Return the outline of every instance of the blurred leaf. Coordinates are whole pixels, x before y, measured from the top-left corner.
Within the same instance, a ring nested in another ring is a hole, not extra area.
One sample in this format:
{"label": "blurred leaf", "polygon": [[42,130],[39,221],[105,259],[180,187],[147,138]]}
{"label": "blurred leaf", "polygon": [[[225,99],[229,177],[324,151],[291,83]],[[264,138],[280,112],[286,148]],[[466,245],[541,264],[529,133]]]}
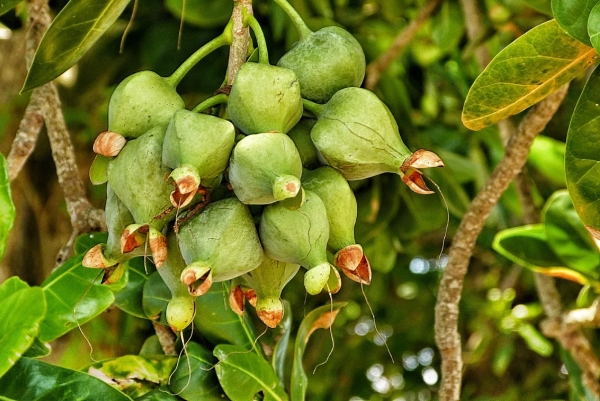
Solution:
{"label": "blurred leaf", "polygon": [[397,257],[397,253],[390,235],[386,229],[368,242],[363,244],[364,253],[367,255],[372,269],[382,273],[386,273],[392,270],[395,265]]}
{"label": "blurred leaf", "polygon": [[329,305],[325,305],[315,309],[305,316],[298,330],[295,342],[290,393],[292,401],[300,401],[305,400],[308,381],[303,365],[303,357],[309,339],[313,332],[318,329],[326,329],[330,328],[340,310],[347,303],[334,303]]}
{"label": "blurred leaf", "polygon": [[169,289],[162,279],[157,271],[154,271],[143,284],[142,307],[145,317],[151,320],[157,321],[167,326],[167,324],[165,311],[168,303],[172,296]]}
{"label": "blurred leaf", "polygon": [[[5,297],[1,298],[0,305],[0,376],[4,375],[19,359],[21,356],[33,343],[46,312],[46,303],[42,289],[38,287],[30,287],[20,289]],[[17,287],[13,284],[15,280],[10,280],[9,287]],[[5,296],[7,291],[2,291]]]}
{"label": "blurred leaf", "polygon": [[577,214],[567,191],[562,190],[554,193],[547,202],[544,211],[544,220],[548,242],[556,254],[566,266],[576,269],[585,274],[596,279],[599,277],[598,267],[600,266],[600,254],[591,237]]}
{"label": "blurred leaf", "polygon": [[1,15],[9,11],[13,8],[19,3],[24,0],[2,0],[4,1],[0,1],[0,15]]}
{"label": "blurred leaf", "polygon": [[572,37],[585,44],[591,47],[590,38],[588,34],[588,20],[592,9],[597,2],[597,0],[552,0],[551,3],[553,14],[561,28]]}
{"label": "blurred leaf", "polygon": [[527,4],[532,8],[550,17],[554,16],[553,15],[552,13],[551,0],[520,0]]}
{"label": "blurred leaf", "polygon": [[574,110],[567,136],[565,163],[567,186],[576,210],[585,226],[600,231],[600,210],[597,205],[598,195],[597,195],[600,184],[600,117],[600,71],[597,67],[589,78]]}
{"label": "blurred leaf", "polygon": [[58,14],[44,35],[37,49],[26,79],[21,92],[25,92],[53,80],[79,61],[79,60],[118,18],[128,4],[130,0],[96,0],[92,2],[85,0],[70,0],[64,8]]}
{"label": "blurred leaf", "polygon": [[357,201],[357,219],[355,227],[355,235],[358,243],[363,243],[368,241],[377,235],[386,227],[396,214],[400,205],[399,196],[400,189],[403,184],[398,176],[389,174],[374,177],[371,182],[371,187],[355,193]]}
{"label": "blurred leaf", "polygon": [[[156,271],[152,263],[148,263],[146,259],[142,257],[137,257],[126,262],[126,273],[128,277],[127,283],[123,289],[115,293],[115,305],[120,309],[127,313],[140,318],[147,319],[148,317],[145,313],[143,305],[144,287],[150,276],[150,274]],[[146,275],[146,269],[150,272]]]}
{"label": "blurred leaf", "polygon": [[292,310],[289,301],[283,300],[283,304],[284,312],[282,321],[279,324],[278,328],[281,332],[274,349],[271,363],[282,384],[285,382],[285,373],[284,371],[288,346],[292,330]]}
{"label": "blurred leaf", "polygon": [[157,335],[152,335],[145,340],[140,350],[139,355],[158,355],[165,354],[160,343],[159,339]]}
{"label": "blurred leaf", "polygon": [[584,383],[581,369],[568,351],[561,347],[560,350],[560,355],[569,374],[569,379],[571,396],[570,400],[575,401],[599,401],[598,397],[595,397],[588,387]]}
{"label": "blurred leaf", "polygon": [[257,392],[262,392],[264,401],[287,400],[288,397],[280,383],[276,373],[266,360],[242,347],[234,345],[219,344],[214,350],[214,355],[219,359],[219,363],[215,367],[219,381],[227,396],[233,401],[253,401]]}
{"label": "blurred leaf", "polygon": [[597,54],[595,50],[570,37],[560,28],[554,19],[532,29],[518,38],[499,53],[494,58],[473,84],[465,102],[462,118],[466,127],[473,130],[479,130],[517,113],[536,103],[555,91],[563,85],[582,73],[594,62]]}
{"label": "blurred leaf", "polygon": [[132,399],[116,390],[109,385],[96,378],[84,373],[52,365],[35,359],[21,358],[11,370],[0,379],[0,395],[18,400],[39,401],[78,401],[92,399],[106,401],[125,401]]}
{"label": "blurred leaf", "polygon": [[224,283],[214,283],[209,292],[201,296],[196,299],[196,315],[194,319],[195,326],[204,337],[213,344],[228,343],[244,347],[247,351],[253,349],[258,352],[260,347],[255,347],[254,343],[256,336],[247,316],[248,315],[240,316],[233,312],[229,306],[228,299],[228,288],[226,288]]}
{"label": "blurred leaf", "polygon": [[523,323],[518,326],[517,331],[520,336],[524,339],[528,347],[533,351],[544,357],[548,357],[552,354],[553,350],[553,346],[551,342],[545,337],[532,325],[528,323]]}
{"label": "blurred leaf", "polygon": [[41,341],[37,338],[35,338],[32,344],[23,355],[23,357],[34,358],[39,358],[47,356],[51,353],[51,348],[49,344]]}
{"label": "blurred leaf", "polygon": [[169,382],[169,390],[185,400],[192,401],[198,400],[215,401],[223,399],[223,391],[220,386],[213,368],[216,362],[214,357],[211,352],[194,342],[188,342],[186,352],[182,354],[181,358]]}
{"label": "blurred leaf", "polygon": [[505,340],[500,343],[495,351],[492,362],[492,370],[497,377],[502,377],[507,370],[510,364],[514,360],[515,352],[515,345],[513,339],[513,337],[509,337],[509,339]]}
{"label": "blurred leaf", "polygon": [[74,246],[74,251],[76,255],[83,254],[96,245],[102,243],[106,243],[108,236],[108,234],[104,232],[96,232],[92,233],[88,233],[80,235],[75,241]]}
{"label": "blurred leaf", "polygon": [[444,2],[432,20],[432,31],[431,35],[434,44],[444,51],[447,52],[456,49],[465,31],[465,26],[463,14],[458,3],[452,2]]}
{"label": "blurred leaf", "polygon": [[[233,8],[233,2],[225,1],[203,0],[186,0],[185,7],[185,12],[183,18],[185,22],[202,28],[210,28],[224,26],[230,18]],[[165,0],[165,4],[167,8],[176,18],[180,19],[182,14],[183,4],[183,0]]]}
{"label": "blurred leaf", "polygon": [[8,235],[13,225],[15,217],[15,208],[12,199],[7,167],[5,156],[0,153],[0,258],[1,260],[5,252]]}
{"label": "blurred leaf", "polygon": [[44,281],[41,286],[45,294],[47,305],[47,314],[40,327],[39,337],[41,341],[47,342],[57,338],[78,326],[83,324],[98,315],[111,305],[115,298],[111,289],[101,284],[98,269],[85,268],[81,263],[83,255],[77,255],[67,260]]}
{"label": "blurred leaf", "polygon": [[589,18],[587,22],[587,33],[589,37],[591,44],[596,50],[600,49],[600,3],[594,2],[595,4],[592,9],[589,15]]}
{"label": "blurred leaf", "polygon": [[544,176],[556,184],[562,186],[566,185],[564,157],[565,157],[565,143],[543,135],[538,135],[534,141],[528,156],[528,163],[530,164]]}

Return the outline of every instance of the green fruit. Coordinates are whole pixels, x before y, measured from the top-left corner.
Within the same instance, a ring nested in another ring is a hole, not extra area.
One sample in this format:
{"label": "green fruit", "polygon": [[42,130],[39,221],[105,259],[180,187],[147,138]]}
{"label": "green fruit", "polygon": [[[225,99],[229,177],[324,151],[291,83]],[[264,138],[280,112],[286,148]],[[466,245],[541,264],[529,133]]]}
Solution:
{"label": "green fruit", "polygon": [[108,111],[108,130],[118,133],[127,138],[137,138],[155,126],[168,124],[174,112],[185,107],[184,102],[168,80],[151,71],[140,71],[126,78],[117,86],[110,99]]}
{"label": "green fruit", "polygon": [[328,26],[301,38],[292,49],[282,56],[277,65],[294,71],[300,83],[302,97],[318,103],[325,103],[338,91],[347,87],[360,87],[365,75],[365,55],[358,41],[348,31],[336,26]]}
{"label": "green fruit", "polygon": [[286,133],[300,120],[303,110],[299,84],[295,73],[289,69],[246,61],[239,70],[232,85],[228,103],[228,109],[231,120],[236,126],[246,134],[253,134],[273,131]]}
{"label": "green fruit", "polygon": [[309,169],[313,169],[320,166],[318,151],[311,139],[310,132],[316,122],[316,119],[306,118],[302,118],[287,134],[293,141],[297,149],[304,167]]}
{"label": "green fruit", "polygon": [[246,136],[235,147],[232,153],[229,169],[229,181],[238,199],[245,204],[269,204],[281,200],[295,197],[301,189],[300,179],[302,172],[302,163],[298,152],[292,140],[286,135],[282,133],[264,133]]}
{"label": "green fruit", "polygon": [[179,229],[179,244],[184,260],[188,265],[181,275],[181,280],[190,287],[190,292],[196,295],[200,295],[208,290],[213,282],[228,280],[248,272],[255,268],[262,262],[263,252],[253,219],[247,207],[235,198],[227,198],[208,205],[202,212],[195,216]]}
{"label": "green fruit", "polygon": [[181,272],[185,269],[186,265],[178,246],[178,242],[176,234],[171,231],[167,237],[169,250],[167,258],[161,268],[157,269],[159,274],[169,289],[172,297],[168,303],[166,311],[166,318],[169,325],[173,331],[178,332],[186,328],[193,320],[195,313],[195,297],[188,292],[188,286],[180,281]]}
{"label": "green fruit", "polygon": [[306,201],[300,208],[293,210],[287,208],[279,202],[265,207],[261,219],[259,233],[266,255],[274,259],[285,262],[301,265],[310,270],[305,274],[305,289],[312,295],[319,293],[327,283],[330,273],[330,264],[328,263],[326,251],[329,234],[329,228],[325,206],[319,197],[311,191],[306,191]]}

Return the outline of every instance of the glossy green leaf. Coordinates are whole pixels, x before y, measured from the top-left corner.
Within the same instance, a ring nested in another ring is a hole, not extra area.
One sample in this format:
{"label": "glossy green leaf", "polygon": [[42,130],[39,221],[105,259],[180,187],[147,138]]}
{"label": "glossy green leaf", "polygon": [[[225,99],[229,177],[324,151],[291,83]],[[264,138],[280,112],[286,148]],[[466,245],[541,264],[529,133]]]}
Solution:
{"label": "glossy green leaf", "polygon": [[[229,19],[231,15],[233,7],[233,3],[228,1],[198,0],[186,0],[185,7],[185,11],[183,18],[185,22],[202,28],[210,28],[224,26]],[[180,19],[183,11],[183,2],[180,0],[165,0],[165,4],[167,8],[176,18]]]}
{"label": "glossy green leaf", "polygon": [[462,117],[464,125],[473,130],[479,130],[517,113],[538,102],[583,72],[593,63],[597,54],[595,50],[572,38],[562,30],[554,19],[532,29],[518,38],[500,52],[474,82],[465,101]]}
{"label": "glossy green leaf", "polygon": [[596,50],[600,49],[600,3],[596,2],[596,3],[590,12],[588,21],[587,22],[587,31],[591,44]]}
{"label": "glossy green leaf", "polygon": [[284,371],[288,346],[292,331],[292,311],[290,303],[284,299],[283,302],[284,312],[282,321],[279,323],[278,330],[281,330],[281,335],[279,336],[273,352],[271,363],[281,382],[283,384],[285,380],[285,373]]}
{"label": "glossy green leaf", "polygon": [[[127,283],[123,289],[115,293],[115,305],[120,309],[134,316],[145,319],[148,318],[144,311],[143,303],[144,285],[152,273],[156,271],[154,265],[147,262],[144,257],[139,257],[127,261],[126,271],[127,277]],[[148,269],[148,275],[146,272]]]}
{"label": "glossy green leaf", "polygon": [[19,3],[24,0],[3,0],[1,1],[0,2],[0,15],[2,15],[7,12],[11,10],[13,8]]}
{"label": "glossy green leaf", "polygon": [[552,0],[551,4],[554,17],[563,30],[569,34],[570,36],[591,47],[590,39],[588,32],[588,20],[592,9],[597,2],[597,0]]}
{"label": "glossy green leaf", "polygon": [[308,379],[303,366],[303,357],[309,338],[316,329],[328,329],[333,323],[337,314],[347,303],[334,303],[329,305],[325,305],[315,309],[305,316],[298,330],[295,342],[293,367],[292,368],[291,387],[290,392],[292,401],[303,401],[306,397],[306,391],[308,383]]}
{"label": "glossy green leaf", "polygon": [[77,255],[67,260],[46,279],[41,285],[45,294],[47,305],[47,315],[40,327],[39,338],[44,342],[53,340],[93,318],[108,308],[114,300],[113,292],[107,287],[101,284],[100,279],[102,272],[97,269],[86,268],[81,264],[83,255]]}
{"label": "glossy green leaf", "polygon": [[242,347],[234,345],[220,344],[214,350],[214,354],[219,361],[215,368],[219,381],[227,396],[233,401],[253,401],[257,392],[263,392],[263,401],[281,401],[289,399],[280,383],[276,373],[266,360]]}
{"label": "glossy green leaf", "polygon": [[31,346],[38,332],[40,324],[46,313],[46,303],[43,291],[40,287],[32,287],[18,290],[0,301],[0,376],[4,375],[19,359],[24,352]]}
{"label": "glossy green leaf", "polygon": [[1,260],[4,254],[9,233],[13,225],[15,217],[15,208],[12,200],[6,160],[4,156],[0,154],[0,258]]}
{"label": "glossy green leaf", "polygon": [[594,243],[589,232],[586,229],[576,212],[570,197],[566,190],[554,192],[552,197],[548,200],[544,209],[544,220],[548,242],[556,255],[560,258],[564,265],[575,269],[595,279],[599,278],[600,253]]}
{"label": "glossy green leaf", "polygon": [[109,234],[102,232],[103,233],[95,232],[91,233],[83,234],[76,238],[74,245],[74,251],[76,255],[83,254],[96,245],[102,243],[106,243]]}
{"label": "glossy green leaf", "polygon": [[58,14],[44,35],[36,52],[25,82],[22,93],[44,84],[59,76],[76,63],[92,46],[116,20],[131,0],[96,0],[92,2],[85,0],[70,0],[64,8]]}
{"label": "glossy green leaf", "polygon": [[42,342],[37,338],[35,338],[32,344],[23,355],[23,357],[34,358],[39,358],[47,356],[51,353],[51,349],[50,344]]}
{"label": "glossy green leaf", "polygon": [[228,299],[228,290],[223,283],[214,283],[209,292],[201,296],[196,299],[196,315],[194,319],[195,326],[204,337],[213,344],[227,343],[244,347],[246,350],[255,349],[257,353],[259,347],[254,347],[254,343],[256,336],[247,316],[242,317],[233,312],[229,306]]}
{"label": "glossy green leaf", "polygon": [[224,399],[223,392],[220,386],[213,366],[217,362],[211,352],[207,350],[197,343],[193,342],[188,342],[186,352],[182,355],[177,367],[170,379],[169,386],[169,390],[185,400],[191,401],[198,400],[215,401]]}
{"label": "glossy green leaf", "polygon": [[169,289],[162,279],[157,271],[156,271],[151,274],[143,285],[142,304],[143,312],[146,318],[157,321],[163,324],[167,325],[166,316],[166,310],[167,304],[172,297]]}
{"label": "glossy green leaf", "polygon": [[23,289],[29,288],[29,286],[26,282],[22,280],[17,276],[12,276],[5,280],[0,286],[0,301],[15,293]]}
{"label": "glossy green leaf", "polygon": [[64,368],[34,359],[26,358],[21,358],[9,372],[0,379],[0,395],[18,400],[37,401],[72,401],[91,400],[114,401],[126,401],[132,399],[102,381],[85,373]]}
{"label": "glossy green leaf", "polygon": [[598,190],[600,190],[600,102],[600,71],[597,67],[589,78],[573,112],[567,136],[565,163],[567,186],[576,210],[584,224],[592,233],[600,230],[600,208],[598,204]]}
{"label": "glossy green leaf", "polygon": [[528,156],[528,163],[532,166],[545,177],[557,185],[566,186],[565,173],[565,165],[564,161],[565,155],[565,143],[543,135],[538,135],[533,143]]}

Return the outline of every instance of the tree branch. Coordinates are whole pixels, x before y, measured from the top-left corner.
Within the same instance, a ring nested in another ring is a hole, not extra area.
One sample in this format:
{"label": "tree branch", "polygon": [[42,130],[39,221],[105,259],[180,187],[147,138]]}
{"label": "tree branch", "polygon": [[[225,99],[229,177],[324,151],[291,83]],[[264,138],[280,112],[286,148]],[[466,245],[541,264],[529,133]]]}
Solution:
{"label": "tree branch", "polygon": [[449,259],[441,280],[435,312],[435,333],[436,343],[442,355],[442,381],[440,391],[440,400],[453,401],[460,399],[460,394],[463,364],[462,360],[460,336],[457,329],[459,306],[464,279],[477,237],[481,231],[491,210],[510,183],[518,174],[526,161],[530,147],[537,134],[542,131],[557,110],[567,91],[566,85],[533,107],[527,114],[519,126],[516,133],[509,142],[504,156],[480,192],[472,202],[457,231],[449,251]]}
{"label": "tree branch", "polygon": [[227,72],[227,84],[231,86],[237,73],[242,64],[246,61],[250,35],[248,27],[243,25],[243,10],[245,9],[247,14],[252,14],[253,12],[251,0],[234,0],[234,7],[232,13],[233,25],[232,32],[233,30],[232,44],[230,49]]}
{"label": "tree branch", "polygon": [[389,67],[394,60],[401,54],[404,49],[411,41],[420,28],[427,20],[441,1],[442,0],[428,0],[425,4],[419,11],[417,15],[396,37],[391,47],[368,65],[366,69],[366,73],[365,88],[372,91],[376,88],[382,75]]}

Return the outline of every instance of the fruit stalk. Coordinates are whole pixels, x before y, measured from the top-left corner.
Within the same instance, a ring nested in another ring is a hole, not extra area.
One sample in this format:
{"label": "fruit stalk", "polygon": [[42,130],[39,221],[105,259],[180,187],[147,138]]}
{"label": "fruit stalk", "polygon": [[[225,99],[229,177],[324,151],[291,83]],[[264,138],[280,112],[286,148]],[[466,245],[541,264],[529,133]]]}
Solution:
{"label": "fruit stalk", "polygon": [[308,27],[298,12],[285,0],[275,0],[275,3],[279,5],[285,12],[292,21],[298,31],[301,40],[305,39],[313,33]]}
{"label": "fruit stalk", "polygon": [[266,41],[264,34],[260,25],[256,19],[252,14],[247,14],[246,9],[243,9],[243,21],[245,25],[250,26],[256,37],[259,51],[259,63],[264,64],[269,64],[268,51]]}

